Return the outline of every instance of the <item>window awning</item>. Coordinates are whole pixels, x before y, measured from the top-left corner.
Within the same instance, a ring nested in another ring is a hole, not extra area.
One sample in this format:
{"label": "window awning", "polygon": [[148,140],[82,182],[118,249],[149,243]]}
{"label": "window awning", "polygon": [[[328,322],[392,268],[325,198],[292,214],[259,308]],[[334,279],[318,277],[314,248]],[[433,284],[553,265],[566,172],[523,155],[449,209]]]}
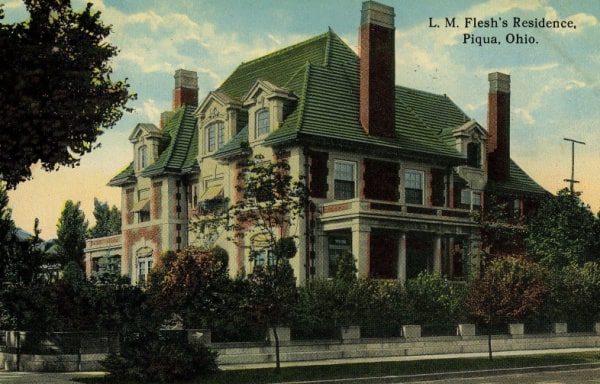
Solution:
{"label": "window awning", "polygon": [[132,212],[149,211],[150,206],[150,202],[149,199],[144,199],[146,200],[141,200],[135,203],[132,208],[131,211]]}
{"label": "window awning", "polygon": [[203,194],[200,199],[202,201],[211,200],[223,196],[223,187],[220,185],[216,186],[214,186],[207,188],[205,192]]}

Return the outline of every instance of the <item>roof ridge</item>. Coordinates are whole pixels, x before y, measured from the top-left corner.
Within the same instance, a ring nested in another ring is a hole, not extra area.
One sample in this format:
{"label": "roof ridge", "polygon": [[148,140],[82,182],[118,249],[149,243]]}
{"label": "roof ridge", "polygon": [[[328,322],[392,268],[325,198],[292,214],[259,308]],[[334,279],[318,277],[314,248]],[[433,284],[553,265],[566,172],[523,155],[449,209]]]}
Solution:
{"label": "roof ridge", "polygon": [[274,51],[258,58],[251,60],[247,62],[242,62],[238,67],[238,68],[252,64],[258,63],[265,60],[270,59],[276,56],[284,54],[299,47],[310,44],[318,40],[329,36],[330,31],[326,32],[303,41],[297,43]]}

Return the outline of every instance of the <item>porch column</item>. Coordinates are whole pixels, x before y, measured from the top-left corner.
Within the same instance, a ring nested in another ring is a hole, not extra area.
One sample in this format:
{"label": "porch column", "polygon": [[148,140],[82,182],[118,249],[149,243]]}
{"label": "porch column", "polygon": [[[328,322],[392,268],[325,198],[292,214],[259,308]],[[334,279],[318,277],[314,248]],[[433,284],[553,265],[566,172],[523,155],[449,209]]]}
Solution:
{"label": "porch column", "polygon": [[358,277],[368,277],[369,273],[369,260],[370,256],[369,251],[370,227],[353,223],[352,228],[352,254],[357,261]]}
{"label": "porch column", "polygon": [[406,279],[406,234],[404,231],[400,234],[398,250],[397,277],[401,284],[405,285]]}
{"label": "porch column", "polygon": [[433,272],[441,274],[442,272],[442,254],[441,237],[438,233],[434,236],[433,253]]}

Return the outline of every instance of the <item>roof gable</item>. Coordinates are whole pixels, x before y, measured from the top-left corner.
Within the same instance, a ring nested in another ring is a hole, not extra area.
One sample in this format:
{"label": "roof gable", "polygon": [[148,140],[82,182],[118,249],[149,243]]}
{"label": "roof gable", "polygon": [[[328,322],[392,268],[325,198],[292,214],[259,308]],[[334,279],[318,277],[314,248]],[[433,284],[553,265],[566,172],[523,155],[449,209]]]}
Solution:
{"label": "roof gable", "polygon": [[155,125],[151,123],[138,123],[132,132],[129,137],[129,141],[132,142],[138,141],[141,136],[161,137],[161,130]]}
{"label": "roof gable", "polygon": [[197,120],[194,114],[195,107],[184,105],[178,109],[164,127],[164,134],[169,136],[170,140],[167,147],[161,152],[157,160],[142,171],[140,176],[149,177],[165,173],[178,173],[197,168],[197,163],[198,145],[196,124]]}

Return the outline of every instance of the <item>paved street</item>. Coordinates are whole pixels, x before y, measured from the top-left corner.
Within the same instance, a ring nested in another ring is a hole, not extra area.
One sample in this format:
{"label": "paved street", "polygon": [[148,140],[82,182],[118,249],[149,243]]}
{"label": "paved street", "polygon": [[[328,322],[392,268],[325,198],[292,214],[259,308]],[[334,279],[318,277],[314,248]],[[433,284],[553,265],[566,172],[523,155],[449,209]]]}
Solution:
{"label": "paved street", "polygon": [[440,378],[439,380],[419,381],[398,381],[393,384],[402,384],[406,383],[417,384],[507,384],[575,384],[600,383],[600,368],[586,369],[585,368],[571,371],[548,371],[492,376],[488,376],[469,378]]}

